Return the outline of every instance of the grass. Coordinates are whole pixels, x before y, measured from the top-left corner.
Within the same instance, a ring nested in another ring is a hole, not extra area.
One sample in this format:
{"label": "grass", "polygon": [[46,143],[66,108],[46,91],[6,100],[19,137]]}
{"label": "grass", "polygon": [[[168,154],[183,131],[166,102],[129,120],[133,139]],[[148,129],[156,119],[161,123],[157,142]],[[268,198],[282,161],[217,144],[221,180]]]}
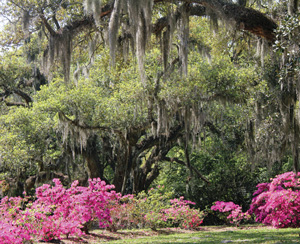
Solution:
{"label": "grass", "polygon": [[130,243],[158,243],[162,244],[167,243],[178,243],[182,244],[189,243],[201,243],[205,244],[222,243],[264,243],[268,244],[291,243],[299,243],[300,241],[299,235],[300,231],[295,229],[279,229],[260,228],[256,229],[245,229],[223,230],[218,230],[200,231],[192,233],[177,234],[173,233],[167,235],[165,234],[136,239],[124,239],[116,241],[109,242],[109,244]]}
{"label": "grass", "polygon": [[63,239],[62,242],[67,244],[72,243],[89,243],[96,244],[105,243],[109,244],[134,243],[142,244],[151,243],[160,243],[158,244],[175,243],[183,244],[194,243],[208,244],[233,243],[235,244],[240,243],[246,244],[259,243],[271,244],[292,243],[300,243],[300,239],[299,235],[300,231],[299,229],[274,229],[269,227],[257,226],[247,226],[240,228],[210,226],[212,227],[203,227],[197,231],[187,231],[171,228],[173,229],[162,229],[157,231],[147,230],[135,230],[119,231],[115,233],[101,230],[96,230],[89,236],[82,237],[82,239]]}

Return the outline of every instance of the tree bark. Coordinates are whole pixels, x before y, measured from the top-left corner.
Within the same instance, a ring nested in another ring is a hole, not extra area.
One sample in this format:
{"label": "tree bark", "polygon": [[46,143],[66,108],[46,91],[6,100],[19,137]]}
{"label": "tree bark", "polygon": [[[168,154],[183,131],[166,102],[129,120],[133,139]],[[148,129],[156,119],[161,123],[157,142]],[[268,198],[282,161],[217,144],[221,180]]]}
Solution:
{"label": "tree bark", "polygon": [[289,0],[288,3],[288,13],[289,15],[293,15],[298,12],[298,10],[299,0]]}
{"label": "tree bark", "polygon": [[97,137],[95,134],[88,139],[86,149],[83,150],[82,154],[86,162],[88,173],[89,178],[99,178],[104,180],[103,173],[103,165],[101,165],[101,162],[99,157],[99,153],[97,149],[98,148],[97,141]]}

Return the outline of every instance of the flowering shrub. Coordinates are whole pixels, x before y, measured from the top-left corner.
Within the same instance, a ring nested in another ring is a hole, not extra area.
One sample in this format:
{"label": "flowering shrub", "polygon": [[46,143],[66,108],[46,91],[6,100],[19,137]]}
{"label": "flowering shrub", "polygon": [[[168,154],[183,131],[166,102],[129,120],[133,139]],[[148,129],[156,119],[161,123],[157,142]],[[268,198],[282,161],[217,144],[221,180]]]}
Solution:
{"label": "flowering shrub", "polygon": [[163,186],[156,189],[151,189],[146,193],[142,192],[135,197],[132,195],[128,195],[122,199],[120,204],[115,206],[111,211],[113,221],[111,229],[134,228],[142,228],[149,227],[153,229],[161,227],[174,226],[188,229],[197,227],[203,222],[204,214],[199,210],[190,208],[190,205],[194,205],[195,203],[185,200],[181,197],[178,199],[170,199],[172,194],[164,192],[164,188]]}
{"label": "flowering shrub", "polygon": [[254,194],[250,208],[246,213],[242,213],[241,207],[231,202],[216,202],[214,206],[211,207],[212,210],[216,210],[222,212],[230,212],[227,218],[232,219],[232,222],[239,223],[244,217],[248,218],[250,214],[255,214],[255,221],[278,228],[284,228],[289,227],[296,228],[300,227],[300,178],[299,180],[300,173],[296,176],[295,172],[287,172],[283,174],[278,175],[268,183],[261,183],[257,185],[257,190]]}
{"label": "flowering shrub", "polygon": [[121,199],[119,204],[114,206],[111,210],[112,222],[112,229],[135,228],[142,228],[149,227],[153,229],[160,227],[164,227],[169,226],[167,222],[163,220],[163,215],[162,210],[170,206],[170,200],[172,193],[168,192],[164,192],[164,187],[159,187],[156,189],[151,188],[148,192],[140,192],[137,196],[129,195],[125,196]]}
{"label": "flowering shrub", "polygon": [[111,209],[111,220],[112,218],[111,224],[109,228],[113,231],[115,231],[119,229],[127,229],[134,228],[138,227],[138,225],[143,223],[143,217],[139,214],[139,210],[137,206],[137,199],[135,199],[133,195],[129,194],[120,198],[118,204],[114,204]]}
{"label": "flowering shrub", "polygon": [[236,209],[240,206],[236,204],[235,204],[232,202],[226,202],[220,201],[216,201],[212,207],[211,208],[212,210],[222,212],[228,212]]}
{"label": "flowering shrub", "polygon": [[23,243],[24,240],[29,240],[32,238],[28,234],[23,232],[22,228],[19,227],[15,225],[12,225],[11,223],[4,220],[1,220],[0,223],[0,243],[5,244],[13,244],[11,243],[19,244]]}
{"label": "flowering shrub", "polygon": [[294,172],[288,172],[283,174],[275,176],[277,178],[271,179],[271,183],[264,183],[256,185],[258,189],[253,195],[255,196],[252,201],[252,203],[248,212],[251,214],[254,213],[256,216],[256,221],[279,228],[291,227],[295,228],[300,226],[300,183],[299,178],[300,174],[299,172],[297,177]]}
{"label": "flowering shrub", "polygon": [[15,197],[7,198],[9,197],[5,197],[1,200],[0,207],[0,243],[6,244],[7,243],[17,243],[15,244],[23,243],[24,240],[30,240],[31,238],[28,232],[22,227],[24,226],[19,225],[19,222],[22,218],[22,212],[21,208],[22,204],[25,200],[20,197]]}
{"label": "flowering shrub", "polygon": [[163,216],[163,210],[169,207],[170,205],[170,198],[174,195],[170,192],[165,192],[164,186],[157,186],[159,187],[155,189],[151,188],[147,193],[143,192],[139,193],[137,197],[137,207],[141,210],[140,214],[144,218],[143,222],[145,226],[154,229],[161,227],[164,227],[169,226],[169,222],[164,221]]}
{"label": "flowering shrub", "polygon": [[191,210],[190,205],[195,205],[195,203],[187,200],[184,200],[184,197],[180,197],[179,199],[174,199],[170,200],[172,206],[168,208],[163,210],[163,217],[164,221],[168,221],[172,223],[173,226],[176,225],[182,228],[189,229],[193,229],[197,227],[203,222],[203,218],[205,217],[204,213],[197,209],[192,209]]}
{"label": "flowering shrub", "polygon": [[229,213],[227,217],[230,221],[230,223],[232,223],[238,226],[243,219],[249,219],[250,217],[250,216],[247,212],[245,213],[242,212],[242,210],[241,206],[238,205],[233,203],[234,202],[228,202],[218,201],[214,203],[214,204],[211,208],[211,210],[218,211],[222,213]]}
{"label": "flowering shrub", "polygon": [[164,193],[164,186],[157,189],[151,189],[147,193],[143,192],[137,196],[129,195],[123,197],[119,194],[111,190],[115,187],[107,184],[99,179],[89,180],[89,187],[79,187],[77,181],[73,182],[69,189],[65,189],[58,179],[53,179],[54,187],[46,184],[36,189],[36,195],[33,202],[29,197],[2,198],[0,205],[0,243],[23,243],[26,241],[61,239],[63,235],[75,235],[80,236],[88,232],[87,227],[90,221],[98,220],[100,228],[109,228],[114,229],[134,227],[150,227],[154,229],[158,227],[173,226],[178,226],[182,228],[194,228],[201,224],[203,219],[203,214],[198,210],[189,207],[195,204],[182,198],[170,200],[171,193]]}
{"label": "flowering shrub", "polygon": [[24,240],[29,240],[35,238],[46,240],[60,239],[63,234],[68,236],[74,234],[79,236],[83,234],[84,226],[85,228],[90,220],[98,219],[100,228],[104,228],[110,225],[111,221],[110,214],[110,206],[120,198],[120,195],[113,191],[109,191],[115,186],[109,185],[99,179],[94,179],[89,181],[89,187],[79,187],[76,180],[69,189],[64,189],[59,179],[54,179],[55,186],[51,187],[50,185],[46,184],[36,189],[36,200],[33,202],[28,202],[25,210],[20,209],[22,204],[27,199],[17,198],[4,198],[1,200],[0,211],[1,216],[0,225],[0,240],[6,240],[6,233],[10,233],[11,237],[14,241],[6,243],[20,243]]}

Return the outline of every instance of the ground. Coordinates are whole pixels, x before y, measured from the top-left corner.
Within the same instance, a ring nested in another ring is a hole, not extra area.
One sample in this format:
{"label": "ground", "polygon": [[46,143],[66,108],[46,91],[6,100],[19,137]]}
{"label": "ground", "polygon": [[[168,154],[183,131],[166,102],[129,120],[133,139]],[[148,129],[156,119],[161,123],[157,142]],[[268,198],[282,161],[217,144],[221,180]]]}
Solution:
{"label": "ground", "polygon": [[143,230],[123,230],[115,232],[111,232],[104,230],[95,230],[89,235],[78,238],[63,239],[62,241],[51,242],[53,243],[70,244],[84,243],[89,244],[107,243],[111,244],[128,243],[158,243],[162,244],[167,243],[178,243],[182,244],[189,243],[200,243],[204,244],[209,243],[254,243],[277,244],[288,243],[300,243],[299,235],[300,231],[297,229],[275,229],[271,227],[261,226],[256,225],[254,226],[231,227],[223,226],[204,226],[196,230],[183,230],[175,228],[166,228],[155,231],[149,229]]}

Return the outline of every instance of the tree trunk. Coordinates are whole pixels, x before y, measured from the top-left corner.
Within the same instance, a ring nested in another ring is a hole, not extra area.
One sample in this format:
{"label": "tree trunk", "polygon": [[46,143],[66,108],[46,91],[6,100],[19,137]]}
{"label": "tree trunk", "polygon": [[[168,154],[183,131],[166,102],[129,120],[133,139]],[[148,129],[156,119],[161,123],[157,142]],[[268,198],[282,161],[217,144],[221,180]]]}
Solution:
{"label": "tree trunk", "polygon": [[299,0],[289,0],[288,3],[288,13],[289,15],[293,15],[298,12],[298,8]]}
{"label": "tree trunk", "polygon": [[85,160],[88,172],[89,179],[90,178],[98,178],[103,179],[103,170],[104,170],[99,157],[97,147],[97,141],[98,143],[97,136],[95,135],[91,137],[88,140],[86,149],[83,150],[82,154]]}

